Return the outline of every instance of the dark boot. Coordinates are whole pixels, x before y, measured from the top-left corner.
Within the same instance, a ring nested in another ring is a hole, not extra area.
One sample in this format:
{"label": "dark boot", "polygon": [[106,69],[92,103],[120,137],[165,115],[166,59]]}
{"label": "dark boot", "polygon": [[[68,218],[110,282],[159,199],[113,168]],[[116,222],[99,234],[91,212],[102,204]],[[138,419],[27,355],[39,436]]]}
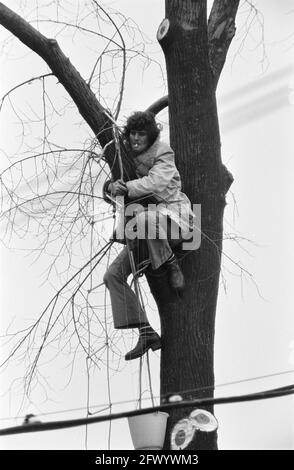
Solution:
{"label": "dark boot", "polygon": [[153,330],[153,333],[141,334],[139,336],[138,342],[134,349],[127,353],[125,357],[126,362],[127,361],[132,360],[140,357],[146,353],[150,348],[154,351],[160,349],[161,347],[161,340],[159,335]]}
{"label": "dark boot", "polygon": [[184,291],[185,285],[184,275],[183,274],[177,260],[175,259],[174,261],[170,262],[167,263],[167,271],[169,283],[171,288],[180,294]]}

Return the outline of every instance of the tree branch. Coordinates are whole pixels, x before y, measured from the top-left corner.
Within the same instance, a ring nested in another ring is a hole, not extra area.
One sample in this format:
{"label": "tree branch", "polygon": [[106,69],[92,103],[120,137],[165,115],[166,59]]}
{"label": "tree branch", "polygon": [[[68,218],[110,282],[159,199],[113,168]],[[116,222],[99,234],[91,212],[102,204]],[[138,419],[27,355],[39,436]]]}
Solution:
{"label": "tree branch", "polygon": [[[215,0],[211,11],[208,23],[209,58],[212,71],[215,78],[215,86],[216,86],[225,61],[228,49],[235,34],[235,19],[239,5],[240,0]],[[168,94],[150,105],[146,110],[157,114],[168,106]],[[157,37],[158,41],[162,44],[162,41],[166,41],[169,28],[169,21],[165,18],[158,28]]]}
{"label": "tree branch", "polygon": [[3,95],[1,99],[0,108],[0,112],[6,98],[14,91],[23,86],[27,84],[29,84],[33,83],[33,81],[44,79],[44,78],[54,76],[52,73],[46,73],[48,74],[44,74],[34,77],[33,77],[15,86]]}
{"label": "tree branch", "polygon": [[231,42],[235,34],[236,29],[235,24],[235,20],[240,1],[241,0],[214,0],[214,2],[210,14],[208,22],[208,32],[209,54],[209,58],[211,69],[213,73],[215,87],[216,87],[223,67],[225,62],[227,53]]}
{"label": "tree branch", "polygon": [[164,108],[168,106],[168,95],[165,95],[165,96],[159,99],[150,105],[146,110],[147,111],[149,111],[155,114],[155,115],[162,111]]}
{"label": "tree branch", "polygon": [[[106,137],[107,129],[111,128],[111,124],[104,113],[104,109],[100,104],[93,93],[79,73],[61,50],[56,40],[47,38],[38,31],[26,21],[14,12],[0,2],[0,23],[28,47],[42,57],[77,105],[80,113],[89,125],[103,146],[111,139]],[[88,112],[92,109],[95,113]]]}
{"label": "tree branch", "polygon": [[[93,131],[103,149],[113,138],[113,122],[109,117],[109,115],[100,103],[86,82],[70,61],[61,50],[55,39],[48,39],[21,17],[0,2],[0,23],[24,44],[39,55],[47,64],[74,101],[81,115]],[[113,148],[108,151],[107,160],[112,170],[114,177],[119,177],[119,169],[114,154]],[[134,170],[129,160],[125,159],[124,163],[126,175],[130,176],[134,174]]]}

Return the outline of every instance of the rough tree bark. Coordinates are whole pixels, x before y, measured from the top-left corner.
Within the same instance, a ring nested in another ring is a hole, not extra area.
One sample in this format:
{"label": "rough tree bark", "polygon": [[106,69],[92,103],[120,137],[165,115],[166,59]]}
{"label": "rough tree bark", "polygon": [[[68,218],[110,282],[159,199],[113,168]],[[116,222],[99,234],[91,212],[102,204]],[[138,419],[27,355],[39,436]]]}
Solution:
{"label": "rough tree bark", "polygon": [[[183,182],[183,189],[193,203],[201,204],[202,218],[202,240],[200,249],[185,257],[182,264],[186,280],[187,288],[183,299],[178,299],[170,292],[164,275],[148,276],[150,286],[157,303],[161,320],[163,346],[161,356],[161,394],[166,395],[185,390],[184,398],[207,397],[213,395],[214,375],[213,368],[215,316],[218,290],[222,243],[222,224],[226,193],[232,181],[232,177],[221,162],[220,145],[215,90],[226,57],[227,51],[235,31],[234,22],[240,0],[215,0],[207,23],[206,0],[166,0],[166,17],[159,27],[158,36],[166,61],[169,96],[161,99],[148,108],[156,113],[169,104],[171,146],[175,151],[177,163]],[[43,58],[70,95],[102,146],[112,139],[111,121],[89,87],[61,50],[55,40],[47,39],[24,20],[0,3],[0,23]],[[216,433],[196,433],[189,449],[217,449]],[[178,420],[189,415],[190,409],[171,411],[166,440],[165,448],[169,449],[171,429]],[[107,155],[115,179],[119,176],[119,168],[116,163],[114,146],[110,146]],[[126,169],[125,179],[133,179],[133,168],[122,154]],[[203,391],[194,391],[203,387],[209,387]]]}
{"label": "rough tree bark", "polygon": [[[234,33],[234,21],[239,1],[215,1],[207,27],[206,1],[196,1],[166,0],[166,17],[159,27],[157,36],[165,55],[168,81],[168,96],[171,145],[175,152],[177,164],[183,181],[183,189],[193,203],[201,204],[202,239],[200,249],[184,258],[183,265],[187,286],[183,300],[176,300],[169,295],[162,296],[162,292],[166,292],[164,281],[154,283],[150,282],[153,293],[159,305],[162,329],[163,346],[161,356],[161,394],[165,395],[182,390],[201,390],[185,393],[185,399],[213,396],[214,374],[214,342],[215,318],[222,247],[223,215],[225,204],[225,195],[232,181],[231,176],[221,162],[220,141],[215,94],[216,85],[225,60],[227,50]],[[196,433],[188,449],[215,449],[217,445],[216,433]],[[180,410],[174,410],[170,416],[165,446],[169,448],[170,433],[175,423],[193,410],[186,409],[184,413]],[[162,108],[164,100],[154,104],[153,109]],[[202,392],[201,387],[209,387]]]}

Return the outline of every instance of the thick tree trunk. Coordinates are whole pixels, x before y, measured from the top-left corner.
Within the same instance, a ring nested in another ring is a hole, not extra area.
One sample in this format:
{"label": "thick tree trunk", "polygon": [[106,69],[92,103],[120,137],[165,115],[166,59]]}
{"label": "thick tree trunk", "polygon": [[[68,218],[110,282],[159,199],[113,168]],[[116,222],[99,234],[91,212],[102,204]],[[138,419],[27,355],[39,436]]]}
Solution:
{"label": "thick tree trunk", "polygon": [[[158,303],[161,318],[163,346],[161,356],[161,394],[166,395],[182,391],[185,398],[208,397],[213,395],[214,377],[214,330],[222,245],[222,224],[225,201],[225,194],[228,187],[227,174],[221,162],[220,143],[213,74],[210,66],[207,33],[206,2],[200,1],[167,0],[166,5],[166,18],[161,24],[158,31],[158,39],[165,55],[168,80],[171,147],[175,150],[177,165],[183,180],[183,189],[193,203],[201,204],[202,238],[200,249],[190,253],[184,258],[182,264],[187,286],[183,300],[175,299],[167,291],[164,279],[156,279],[151,286]],[[216,433],[202,433],[198,432],[187,449],[217,449]],[[188,416],[192,409],[171,411],[165,447],[169,448],[171,430],[178,420]]]}

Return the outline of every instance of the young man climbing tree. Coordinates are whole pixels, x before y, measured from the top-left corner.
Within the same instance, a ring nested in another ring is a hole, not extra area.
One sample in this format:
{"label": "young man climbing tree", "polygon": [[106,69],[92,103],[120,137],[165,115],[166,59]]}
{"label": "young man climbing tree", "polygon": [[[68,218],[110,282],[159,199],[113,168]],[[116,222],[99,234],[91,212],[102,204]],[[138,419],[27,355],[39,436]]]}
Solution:
{"label": "young man climbing tree", "polygon": [[[142,210],[137,212],[134,217],[137,237],[135,241],[137,250],[137,267],[142,258],[144,248],[152,270],[157,270],[163,266],[166,270],[170,287],[179,295],[183,295],[184,287],[184,278],[173,249],[190,236],[193,226],[194,215],[191,209],[191,203],[185,194],[181,192],[181,181],[179,173],[175,165],[173,150],[167,144],[160,141],[160,129],[155,120],[154,115],[150,112],[136,112],[128,118],[124,132],[127,146],[135,162],[137,179],[125,183],[121,180],[110,182],[106,185],[106,189],[113,197],[126,196],[129,201],[138,201],[141,205]],[[156,350],[161,347],[160,337],[150,325],[145,312],[140,303],[138,297],[128,284],[127,279],[132,271],[130,256],[130,247],[128,243],[110,266],[104,276],[104,281],[110,293],[114,323],[115,328],[139,328],[139,337],[137,346],[125,355],[125,360],[132,360],[140,357],[149,349]],[[125,236],[128,240],[128,233],[125,229]]]}

